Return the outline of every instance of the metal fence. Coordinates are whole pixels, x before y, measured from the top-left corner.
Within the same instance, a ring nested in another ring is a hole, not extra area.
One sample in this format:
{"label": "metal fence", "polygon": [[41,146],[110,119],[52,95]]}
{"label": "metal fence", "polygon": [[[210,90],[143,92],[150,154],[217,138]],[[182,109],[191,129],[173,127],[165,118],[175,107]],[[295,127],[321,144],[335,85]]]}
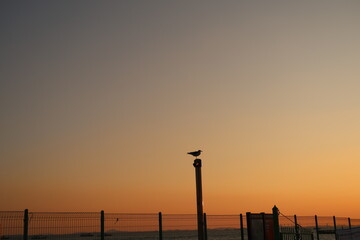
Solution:
{"label": "metal fence", "polygon": [[[95,212],[30,212],[26,211],[0,211],[0,240],[63,240],[67,239],[76,240],[105,240],[120,239],[118,240],[163,239],[197,239],[197,218],[195,214],[163,214],[159,213],[151,214],[131,214]],[[283,239],[296,239],[296,236],[301,235],[303,240],[307,239],[326,240],[336,240],[335,234],[338,229],[347,229],[360,226],[360,219],[352,219],[340,217],[308,216],[287,216],[280,214],[279,218],[280,230]],[[206,239],[213,240],[221,240],[230,239],[247,240],[247,234],[246,215],[206,215],[205,213],[204,218]]]}
{"label": "metal fence", "polygon": [[8,211],[4,212],[0,212],[0,233],[1,239],[7,239],[10,235],[12,239],[22,239],[24,232],[23,234],[24,228],[24,212],[20,211]]}
{"label": "metal fence", "polygon": [[302,239],[326,240],[336,240],[336,235],[337,231],[342,230],[360,227],[360,219],[352,219],[344,217],[326,216],[289,216],[285,216],[280,214],[279,218],[280,226],[280,231],[282,234],[284,240],[289,239],[288,236],[292,235],[293,237],[291,239],[297,239],[295,234],[300,234],[303,236]]}

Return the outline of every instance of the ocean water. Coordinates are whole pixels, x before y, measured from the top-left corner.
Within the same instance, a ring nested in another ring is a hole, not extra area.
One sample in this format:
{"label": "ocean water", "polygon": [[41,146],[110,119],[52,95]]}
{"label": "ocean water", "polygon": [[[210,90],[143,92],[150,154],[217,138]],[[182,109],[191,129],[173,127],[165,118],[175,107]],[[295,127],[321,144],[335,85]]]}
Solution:
{"label": "ocean water", "polygon": [[[107,232],[105,236],[105,240],[148,240],[152,239],[157,240],[159,239],[159,233],[156,231],[134,232],[119,232],[116,231],[112,232]],[[73,234],[61,234],[57,235],[53,234],[47,235],[35,235],[29,236],[29,240],[100,240],[100,236],[99,233],[75,233]],[[241,240],[240,229],[209,229],[207,233],[209,240]],[[172,230],[170,231],[163,231],[163,239],[165,240],[169,239],[178,240],[197,240],[197,231],[193,230]],[[19,235],[13,235],[9,236],[2,236],[0,240],[21,240],[23,236]],[[244,237],[247,239],[247,236]]]}

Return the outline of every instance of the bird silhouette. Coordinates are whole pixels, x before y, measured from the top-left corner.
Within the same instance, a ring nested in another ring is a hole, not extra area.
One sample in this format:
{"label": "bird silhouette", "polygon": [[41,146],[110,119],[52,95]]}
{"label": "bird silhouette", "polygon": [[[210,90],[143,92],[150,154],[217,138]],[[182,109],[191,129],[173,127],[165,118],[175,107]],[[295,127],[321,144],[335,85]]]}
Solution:
{"label": "bird silhouette", "polygon": [[199,151],[190,152],[186,153],[193,156],[197,158],[200,154],[201,154],[202,150],[197,150]]}

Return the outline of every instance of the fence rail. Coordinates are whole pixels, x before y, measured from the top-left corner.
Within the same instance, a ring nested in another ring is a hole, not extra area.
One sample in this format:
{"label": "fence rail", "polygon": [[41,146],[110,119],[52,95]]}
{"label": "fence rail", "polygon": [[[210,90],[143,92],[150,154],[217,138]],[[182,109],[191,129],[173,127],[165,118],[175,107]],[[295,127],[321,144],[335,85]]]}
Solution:
{"label": "fence rail", "polygon": [[[87,240],[146,239],[197,239],[197,218],[195,214],[164,214],[160,213],[148,214],[133,214],[94,212],[30,212],[26,210],[24,211],[0,211],[0,240],[63,240],[67,239],[78,240]],[[335,234],[337,230],[349,229],[357,227],[360,227],[360,219],[353,219],[341,217],[307,216],[288,216],[280,215],[279,220],[281,236],[284,240],[289,239],[295,239],[300,232],[302,236],[309,235],[306,239],[327,240],[336,239]],[[246,215],[205,215],[205,239],[231,239],[246,240],[247,236]]]}

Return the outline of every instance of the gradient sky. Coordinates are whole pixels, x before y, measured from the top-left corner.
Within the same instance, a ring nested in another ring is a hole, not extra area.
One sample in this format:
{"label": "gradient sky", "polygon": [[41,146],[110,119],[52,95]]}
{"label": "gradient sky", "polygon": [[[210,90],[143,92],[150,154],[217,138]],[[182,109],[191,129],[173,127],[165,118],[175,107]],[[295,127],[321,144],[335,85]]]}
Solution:
{"label": "gradient sky", "polygon": [[202,148],[204,208],[208,214],[220,214],[270,211],[275,203],[285,214],[347,216],[360,218],[360,123],[360,2],[356,0],[250,1],[30,1],[2,0],[0,4],[0,168],[1,210],[66,211],[149,212],[196,213],[193,158],[185,153]]}

